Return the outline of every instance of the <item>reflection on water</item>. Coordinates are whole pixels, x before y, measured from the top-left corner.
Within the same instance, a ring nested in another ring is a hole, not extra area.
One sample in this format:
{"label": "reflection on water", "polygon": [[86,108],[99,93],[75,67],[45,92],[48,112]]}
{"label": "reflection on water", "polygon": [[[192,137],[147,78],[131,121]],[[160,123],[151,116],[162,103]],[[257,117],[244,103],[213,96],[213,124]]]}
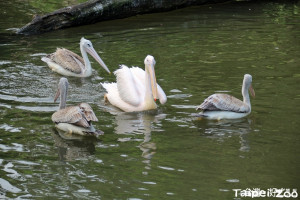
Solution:
{"label": "reflection on water", "polygon": [[[161,110],[154,110],[150,111],[138,112],[129,113],[114,111],[109,112],[114,115],[115,119],[115,131],[117,134],[129,136],[127,137],[121,137],[117,140],[121,142],[134,141],[142,141],[138,146],[142,152],[142,157],[149,161],[142,161],[148,165],[150,165],[150,160],[155,153],[157,148],[155,143],[151,141],[151,132],[154,131],[158,132],[161,131],[165,131],[161,127],[161,120],[165,119],[167,115],[159,112]],[[134,134],[143,134],[145,138],[141,139],[134,139]]]}
{"label": "reflection on water", "polygon": [[247,135],[253,131],[252,127],[256,126],[255,125],[251,119],[252,118],[246,118],[230,120],[222,120],[218,121],[214,120],[208,120],[199,118],[195,120],[194,121],[195,125],[198,127],[205,137],[216,139],[219,141],[223,141],[223,140],[234,136],[238,136],[240,139],[240,146],[239,150],[242,151],[246,152],[250,151],[250,147]]}
{"label": "reflection on water", "polygon": [[71,134],[73,135],[68,135],[68,133],[63,132],[58,129],[54,129],[52,136],[53,137],[55,146],[58,148],[58,152],[59,158],[62,161],[70,161],[78,159],[84,159],[95,153],[95,138],[85,137],[79,135]]}

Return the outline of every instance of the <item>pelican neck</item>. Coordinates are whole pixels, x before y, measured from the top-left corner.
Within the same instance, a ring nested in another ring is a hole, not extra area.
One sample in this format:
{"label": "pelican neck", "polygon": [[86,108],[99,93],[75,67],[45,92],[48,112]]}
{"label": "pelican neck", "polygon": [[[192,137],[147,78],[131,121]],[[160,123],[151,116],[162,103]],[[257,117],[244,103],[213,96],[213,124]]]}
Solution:
{"label": "pelican neck", "polygon": [[80,48],[83,60],[84,60],[84,63],[83,74],[86,74],[91,75],[91,70],[92,72],[91,68],[91,64],[88,57],[87,53],[82,44],[80,44]]}
{"label": "pelican neck", "polygon": [[244,80],[243,83],[242,90],[243,102],[249,106],[250,110],[251,110],[250,98],[249,94],[249,90],[250,84],[245,82]]}

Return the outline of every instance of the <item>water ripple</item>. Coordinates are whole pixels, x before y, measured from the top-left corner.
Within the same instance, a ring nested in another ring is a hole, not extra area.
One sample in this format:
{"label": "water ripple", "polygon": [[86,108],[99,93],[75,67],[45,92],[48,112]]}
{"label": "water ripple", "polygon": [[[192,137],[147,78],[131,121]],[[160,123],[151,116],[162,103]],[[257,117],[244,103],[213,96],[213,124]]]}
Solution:
{"label": "water ripple", "polygon": [[0,124],[0,129],[4,129],[6,131],[15,133],[13,132],[21,132],[21,130],[19,130],[24,128],[19,128],[13,127],[9,125],[5,124],[1,125]]}
{"label": "water ripple", "polygon": [[21,97],[9,95],[6,95],[0,94],[0,99],[5,100],[20,102],[29,103],[27,102],[43,103],[53,103],[53,98],[51,97],[46,97],[42,98],[32,97],[24,96],[26,97]]}
{"label": "water ripple", "polygon": [[174,171],[175,169],[170,167],[158,166],[158,168],[159,168],[170,171]]}
{"label": "water ripple", "polygon": [[143,182],[144,184],[155,185],[158,183],[154,182],[149,182],[145,181],[147,182]]}
{"label": "water ripple", "polygon": [[9,61],[0,61],[0,65],[11,64],[13,62]]}
{"label": "water ripple", "polygon": [[12,185],[7,181],[1,178],[0,179],[0,186],[6,191],[13,193],[18,193],[22,191],[22,190]]}
{"label": "water ripple", "polygon": [[29,152],[29,150],[25,150],[23,145],[22,144],[12,143],[13,146],[3,145],[5,144],[0,144],[0,150],[2,150],[2,152],[14,151],[21,152]]}
{"label": "water ripple", "polygon": [[16,106],[17,109],[25,110],[29,111],[38,112],[53,112],[57,110],[58,108],[59,107],[55,107],[39,106]]}

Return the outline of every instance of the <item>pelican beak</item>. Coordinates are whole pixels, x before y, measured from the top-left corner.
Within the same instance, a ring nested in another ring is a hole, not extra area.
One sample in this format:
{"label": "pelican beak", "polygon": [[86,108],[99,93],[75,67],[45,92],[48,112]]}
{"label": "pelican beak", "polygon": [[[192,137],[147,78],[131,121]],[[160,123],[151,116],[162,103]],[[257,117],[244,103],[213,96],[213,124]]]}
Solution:
{"label": "pelican beak", "polygon": [[252,86],[253,85],[250,85],[249,90],[250,90],[250,94],[255,98],[255,92]]}
{"label": "pelican beak", "polygon": [[55,103],[58,98],[60,94],[60,89],[58,89],[55,96],[54,101]]}
{"label": "pelican beak", "polygon": [[152,63],[148,68],[150,76],[151,84],[152,91],[153,97],[156,102],[157,99],[157,85],[155,72],[154,67],[154,63]]}
{"label": "pelican beak", "polygon": [[107,66],[106,65],[94,49],[93,47],[88,47],[90,48],[86,48],[86,51],[100,64],[110,75],[111,73]]}

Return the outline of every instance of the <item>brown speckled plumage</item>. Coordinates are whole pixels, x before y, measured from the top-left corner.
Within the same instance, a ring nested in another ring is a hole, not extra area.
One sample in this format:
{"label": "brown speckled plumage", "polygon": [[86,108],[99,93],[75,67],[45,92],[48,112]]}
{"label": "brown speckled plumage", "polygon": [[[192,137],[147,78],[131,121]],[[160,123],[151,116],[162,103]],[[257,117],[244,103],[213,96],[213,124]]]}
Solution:
{"label": "brown speckled plumage", "polygon": [[89,104],[85,103],[82,103],[77,106],[70,106],[59,110],[52,115],[52,121],[56,123],[68,123],[87,128],[90,127],[91,121],[98,121],[98,120]]}
{"label": "brown speckled plumage", "polygon": [[58,87],[58,91],[54,100],[55,102],[59,94],[60,96],[60,103],[59,110],[55,112],[52,116],[52,121],[56,124],[55,126],[59,129],[71,133],[75,133],[81,135],[93,135],[97,136],[103,134],[103,132],[94,128],[91,121],[98,121],[98,120],[90,105],[86,103],[81,103],[76,106],[70,106],[66,107],[66,102],[68,87],[68,81],[66,78],[62,77],[59,82]]}
{"label": "brown speckled plumage", "polygon": [[210,119],[218,119],[216,120],[225,119],[236,119],[244,117],[250,114],[251,112],[251,106],[249,94],[249,90],[252,96],[255,97],[255,93],[253,88],[252,85],[252,76],[249,74],[245,74],[244,76],[242,88],[242,92],[243,100],[240,100],[230,95],[226,94],[214,94],[205,99],[203,103],[195,109],[197,110],[201,110],[200,114],[199,112],[199,117],[204,117]]}
{"label": "brown speckled plumage", "polygon": [[226,94],[213,94],[204,100],[204,101],[198,108],[197,106],[197,110],[210,111],[228,111],[242,113],[248,112],[250,108],[249,107],[249,106],[242,101],[230,95]]}
{"label": "brown speckled plumage", "polygon": [[56,52],[53,53],[48,56],[50,59],[59,65],[64,67],[65,69],[75,73],[78,74],[79,74],[82,72],[82,68],[84,68],[84,62],[83,58],[69,50],[64,48],[57,48]]}

